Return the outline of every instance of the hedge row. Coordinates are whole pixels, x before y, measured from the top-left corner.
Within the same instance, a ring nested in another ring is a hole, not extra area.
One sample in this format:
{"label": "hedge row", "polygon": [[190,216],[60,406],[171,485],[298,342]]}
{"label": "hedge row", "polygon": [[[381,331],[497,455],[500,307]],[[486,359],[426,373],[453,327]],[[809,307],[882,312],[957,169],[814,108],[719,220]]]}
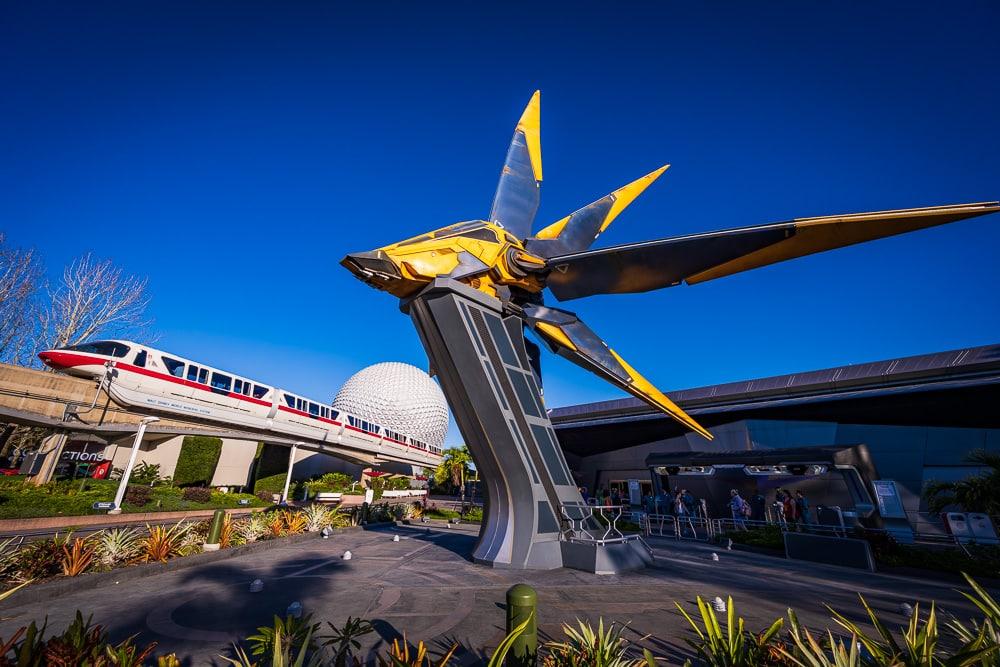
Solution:
{"label": "hedge row", "polygon": [[174,483],[178,486],[192,486],[207,487],[211,484],[222,450],[222,440],[216,437],[200,436],[186,436],[183,441],[173,477]]}

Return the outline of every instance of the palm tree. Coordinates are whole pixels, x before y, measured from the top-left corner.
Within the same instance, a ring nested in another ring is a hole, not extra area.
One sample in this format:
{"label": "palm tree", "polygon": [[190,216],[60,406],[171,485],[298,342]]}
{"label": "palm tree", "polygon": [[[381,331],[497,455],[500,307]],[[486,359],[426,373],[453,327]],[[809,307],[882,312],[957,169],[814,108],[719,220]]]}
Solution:
{"label": "palm tree", "polygon": [[471,455],[466,445],[462,443],[459,447],[449,448],[444,451],[443,459],[435,471],[435,480],[439,485],[449,481],[460,489],[461,504],[464,506],[465,492],[465,480],[472,462]]}
{"label": "palm tree", "polygon": [[956,505],[968,512],[979,512],[991,515],[1000,515],[1000,453],[991,452],[982,449],[974,450],[964,460],[971,464],[983,466],[985,470],[955,482],[939,482],[932,480],[925,486],[923,494],[927,502],[928,510],[933,513],[940,513],[949,506]]}

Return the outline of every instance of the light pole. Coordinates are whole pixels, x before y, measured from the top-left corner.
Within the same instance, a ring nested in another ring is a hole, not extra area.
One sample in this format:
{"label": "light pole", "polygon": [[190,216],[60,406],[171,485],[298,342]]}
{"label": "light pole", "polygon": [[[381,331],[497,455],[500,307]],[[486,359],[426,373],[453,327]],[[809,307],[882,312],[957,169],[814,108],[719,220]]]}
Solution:
{"label": "light pole", "polygon": [[123,472],[115,498],[113,507],[107,514],[120,514],[123,500],[142,439],[148,424],[159,421],[158,417],[149,416],[142,419],[139,424],[127,464]]}
{"label": "light pole", "polygon": [[296,443],[291,446],[287,472],[283,490],[280,501],[283,504],[287,502],[288,493],[297,451],[297,445],[303,443]]}

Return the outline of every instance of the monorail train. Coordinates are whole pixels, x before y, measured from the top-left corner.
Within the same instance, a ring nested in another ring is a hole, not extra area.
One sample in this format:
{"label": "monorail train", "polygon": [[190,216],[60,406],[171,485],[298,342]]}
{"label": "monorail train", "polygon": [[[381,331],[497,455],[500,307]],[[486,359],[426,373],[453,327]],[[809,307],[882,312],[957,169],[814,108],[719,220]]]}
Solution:
{"label": "monorail train", "polygon": [[441,448],[290,392],[143,345],[123,340],[100,340],[40,352],[39,357],[49,367],[67,374],[105,382],[105,389],[115,402],[126,407],[205,420],[324,443],[343,444],[377,453],[384,458],[399,458],[432,466],[440,462]]}

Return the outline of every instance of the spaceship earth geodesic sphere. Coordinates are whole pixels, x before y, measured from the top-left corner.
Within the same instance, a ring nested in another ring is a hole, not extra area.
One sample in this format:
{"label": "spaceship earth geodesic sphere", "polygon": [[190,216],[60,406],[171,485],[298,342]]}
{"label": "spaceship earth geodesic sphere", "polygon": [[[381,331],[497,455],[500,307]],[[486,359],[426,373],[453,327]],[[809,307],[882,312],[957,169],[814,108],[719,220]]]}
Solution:
{"label": "spaceship earth geodesic sphere", "polygon": [[384,362],[367,367],[351,376],[339,390],[333,402],[334,408],[376,423],[383,427],[420,440],[427,444],[439,447],[443,447],[449,421],[447,402],[439,386],[426,372],[409,364],[398,362]]}

